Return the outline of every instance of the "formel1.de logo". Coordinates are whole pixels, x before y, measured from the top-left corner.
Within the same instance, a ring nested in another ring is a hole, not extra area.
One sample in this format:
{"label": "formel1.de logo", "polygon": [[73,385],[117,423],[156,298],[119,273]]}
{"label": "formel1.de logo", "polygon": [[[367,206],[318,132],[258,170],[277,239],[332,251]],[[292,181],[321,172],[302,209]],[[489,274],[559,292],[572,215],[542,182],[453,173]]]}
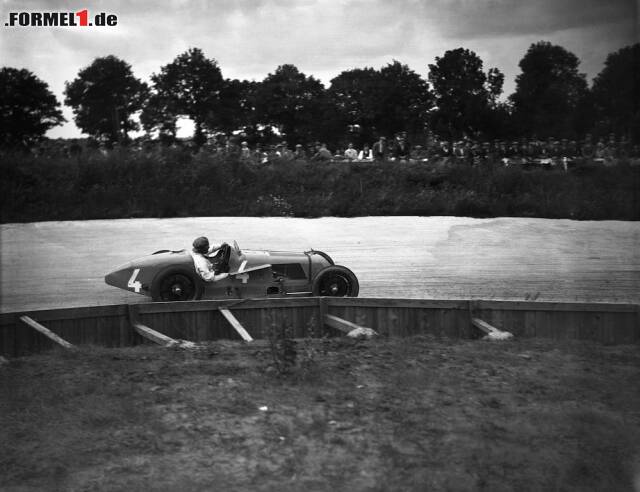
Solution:
{"label": "formel1.de logo", "polygon": [[89,11],[85,9],[77,12],[9,12],[8,19],[5,23],[5,27],[85,27],[89,26],[110,27],[117,25],[118,19],[117,14],[110,14],[103,12],[90,16]]}

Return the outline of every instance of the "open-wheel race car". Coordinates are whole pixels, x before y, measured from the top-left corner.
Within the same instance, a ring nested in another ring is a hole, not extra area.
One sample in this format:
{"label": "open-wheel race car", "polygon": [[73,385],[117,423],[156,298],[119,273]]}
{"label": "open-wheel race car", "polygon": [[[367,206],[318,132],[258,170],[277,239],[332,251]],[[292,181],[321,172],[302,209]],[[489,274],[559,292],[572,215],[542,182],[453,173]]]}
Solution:
{"label": "open-wheel race car", "polygon": [[242,251],[235,242],[232,246],[224,244],[211,259],[213,264],[223,265],[229,276],[215,282],[204,282],[196,271],[191,253],[187,250],[172,251],[162,250],[119,266],[105,276],[105,282],[110,285],[136,293],[149,296],[155,301],[185,301],[202,299],[305,296],[357,297],[359,290],[359,283],[354,273],[346,267],[335,264],[329,255],[320,251],[291,252],[271,251]]}

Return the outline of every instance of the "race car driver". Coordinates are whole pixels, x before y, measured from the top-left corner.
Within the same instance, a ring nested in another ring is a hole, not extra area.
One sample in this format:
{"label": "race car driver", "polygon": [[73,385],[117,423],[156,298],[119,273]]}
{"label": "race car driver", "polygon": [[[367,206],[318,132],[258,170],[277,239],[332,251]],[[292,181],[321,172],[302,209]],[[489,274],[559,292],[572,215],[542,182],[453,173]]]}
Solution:
{"label": "race car driver", "polygon": [[[191,253],[196,271],[205,282],[215,282],[227,278],[229,275],[228,271],[229,267],[228,263],[230,251],[230,246],[225,243],[219,246],[210,246],[209,241],[207,237],[198,237],[193,242],[193,249]],[[213,257],[213,263],[210,256],[214,251],[218,251]]]}

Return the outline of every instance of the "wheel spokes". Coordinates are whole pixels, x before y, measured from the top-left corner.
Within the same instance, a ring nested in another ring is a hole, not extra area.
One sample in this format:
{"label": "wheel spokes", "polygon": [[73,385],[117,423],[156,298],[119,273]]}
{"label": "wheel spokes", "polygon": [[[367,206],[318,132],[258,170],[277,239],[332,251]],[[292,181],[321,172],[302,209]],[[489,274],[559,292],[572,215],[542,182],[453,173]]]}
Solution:
{"label": "wheel spokes", "polygon": [[171,275],[162,282],[161,295],[162,300],[169,301],[178,301],[189,300],[194,297],[195,287],[192,281],[188,277],[181,275]]}
{"label": "wheel spokes", "polygon": [[346,296],[350,291],[350,283],[348,279],[341,275],[331,275],[322,282],[321,295],[330,296]]}

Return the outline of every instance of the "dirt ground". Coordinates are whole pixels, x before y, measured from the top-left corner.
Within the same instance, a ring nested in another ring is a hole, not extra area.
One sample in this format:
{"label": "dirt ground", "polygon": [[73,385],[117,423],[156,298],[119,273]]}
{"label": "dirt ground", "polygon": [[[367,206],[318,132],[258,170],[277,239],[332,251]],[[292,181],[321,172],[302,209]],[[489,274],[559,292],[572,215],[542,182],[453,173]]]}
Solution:
{"label": "dirt ground", "polygon": [[0,225],[0,311],[7,312],[103,304],[146,302],[148,298],[108,286],[104,282],[104,275],[122,263],[161,249],[181,249],[189,246],[194,237],[207,234],[212,240],[237,241],[242,248],[303,251],[312,248],[328,252],[336,262],[352,269],[360,280],[360,297],[455,299],[488,299],[640,303],[640,222],[583,221],[517,218],[475,219],[460,217],[377,217],[302,219],[295,218],[207,217],[201,218],[105,220]]}
{"label": "dirt ground", "polygon": [[0,488],[5,491],[58,490],[197,490],[350,490],[627,491],[640,489],[640,353],[636,346],[604,346],[592,343],[522,340],[495,342],[414,337],[365,341],[331,339],[297,342],[297,364],[289,375],[281,376],[273,365],[268,343],[211,342],[194,351],[144,346],[124,349],[84,348],[76,353],[55,352],[12,360],[0,366]]}

